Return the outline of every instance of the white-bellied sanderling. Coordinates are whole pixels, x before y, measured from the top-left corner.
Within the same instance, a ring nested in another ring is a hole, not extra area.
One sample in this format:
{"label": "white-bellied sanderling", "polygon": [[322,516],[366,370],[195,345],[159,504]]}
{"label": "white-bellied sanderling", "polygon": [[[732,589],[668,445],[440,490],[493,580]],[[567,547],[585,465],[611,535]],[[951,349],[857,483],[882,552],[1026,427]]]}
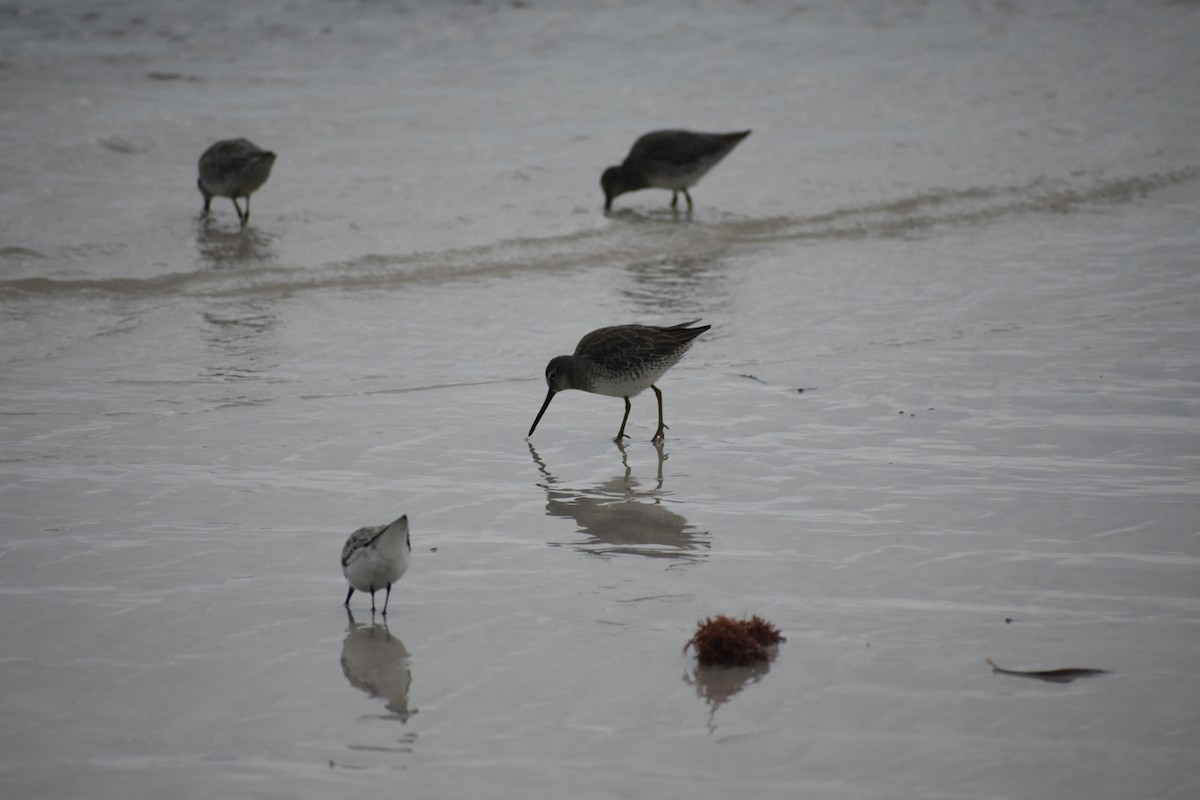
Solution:
{"label": "white-bellied sanderling", "polygon": [[406,572],[411,545],[406,514],[389,525],[361,528],[350,535],[343,548],[341,561],[344,574],[350,586],[345,602],[347,609],[354,591],[371,592],[373,613],[375,610],[374,595],[376,591],[386,589],[383,613],[385,618],[392,585]]}

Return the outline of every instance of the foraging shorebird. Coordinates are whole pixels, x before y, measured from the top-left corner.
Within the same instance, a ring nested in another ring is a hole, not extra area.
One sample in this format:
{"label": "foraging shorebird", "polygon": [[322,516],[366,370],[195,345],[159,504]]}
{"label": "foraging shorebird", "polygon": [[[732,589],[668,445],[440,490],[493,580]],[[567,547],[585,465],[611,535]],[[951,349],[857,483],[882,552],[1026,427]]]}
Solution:
{"label": "foraging shorebird", "polygon": [[623,398],[625,402],[625,413],[615,441],[625,438],[625,427],[631,408],[630,398],[651,387],[657,396],[659,423],[652,441],[662,440],[666,427],[663,420],[662,392],[654,385],[663,374],[680,360],[697,337],[711,326],[689,327],[699,319],[668,327],[661,327],[632,324],[607,327],[590,332],[580,340],[573,355],[561,355],[552,359],[546,367],[545,375],[548,386],[547,396],[529,432],[530,437],[556,393],[568,389],[576,389],[592,393]]}
{"label": "foraging shorebird", "polygon": [[385,618],[392,585],[406,572],[411,545],[406,514],[389,525],[374,526],[361,528],[350,535],[343,548],[341,562],[344,574],[350,586],[344,605],[348,608],[351,597],[356,589],[371,594],[373,613],[375,609],[374,595],[376,591],[386,589],[383,614]]}
{"label": "foraging shorebird", "polygon": [[688,188],[693,186],[713,167],[732,151],[734,147],[750,134],[750,130],[727,133],[705,133],[672,129],[649,132],[637,139],[623,163],[606,169],[601,178],[601,185],[605,195],[605,211],[611,210],[613,200],[621,194],[645,188],[661,188],[672,190],[671,208],[677,208],[678,193],[682,192],[687,202],[688,211],[692,210],[693,204]]}
{"label": "foraging shorebird", "polygon": [[[209,147],[199,159],[197,185],[204,198],[203,214],[208,214],[212,197],[229,197],[234,205],[241,223],[245,225],[250,217],[250,196],[267,181],[276,158],[275,153],[260,148],[245,138],[220,140]],[[240,196],[246,199],[246,207],[244,213],[237,201]]]}

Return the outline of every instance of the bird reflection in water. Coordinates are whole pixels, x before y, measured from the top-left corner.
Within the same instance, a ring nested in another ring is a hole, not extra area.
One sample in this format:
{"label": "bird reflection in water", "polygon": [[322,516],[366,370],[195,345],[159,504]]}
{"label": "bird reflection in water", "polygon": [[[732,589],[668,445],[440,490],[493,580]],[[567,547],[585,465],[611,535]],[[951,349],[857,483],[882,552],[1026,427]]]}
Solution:
{"label": "bird reflection in water", "polygon": [[527,442],[532,457],[545,482],[539,484],[547,493],[547,515],[573,520],[589,540],[575,546],[581,551],[602,556],[625,554],[674,559],[688,564],[704,558],[709,545],[706,533],[697,530],[682,516],[666,506],[668,494],[663,491],[663,464],[666,459],[661,442],[656,442],[657,470],[654,489],[641,488],[641,482],[633,475],[625,448],[618,443],[623,467],[620,474],[590,489],[576,490],[560,486],[560,482],[549,470],[532,444]]}
{"label": "bird reflection in water", "polygon": [[358,624],[348,608],[349,629],[342,648],[341,661],[343,673],[352,686],[373,698],[384,698],[389,717],[398,718],[402,723],[418,711],[407,706],[412,677],[409,664],[409,655],[403,643],[388,632],[387,624]]}
{"label": "bird reflection in water", "polygon": [[685,682],[695,687],[697,695],[709,705],[708,729],[710,734],[716,730],[715,715],[719,708],[748,685],[759,682],[769,671],[771,659],[746,666],[727,667],[696,664],[690,673],[685,672],[683,678]]}
{"label": "bird reflection in water", "polygon": [[196,224],[196,244],[200,259],[211,267],[221,269],[262,266],[278,259],[273,245],[274,236],[254,228],[231,229],[212,222],[211,218],[203,217]]}
{"label": "bird reflection in water", "polygon": [[[715,266],[711,258],[686,255],[668,255],[645,261],[631,261],[624,268],[626,282],[620,294],[647,315],[690,317],[701,317],[715,309],[724,310],[728,305],[728,271]],[[709,336],[720,336],[719,331]]]}
{"label": "bird reflection in water", "polygon": [[[252,383],[260,394],[265,394],[267,399],[258,398],[256,402],[265,402],[274,398],[274,391],[264,391],[263,385],[273,382],[269,379],[280,366],[277,333],[279,317],[272,300],[260,298],[247,298],[234,301],[217,301],[203,313],[204,332],[207,343],[204,379],[210,383]],[[255,398],[245,398],[239,394],[227,399],[232,404],[245,405],[254,404]]]}

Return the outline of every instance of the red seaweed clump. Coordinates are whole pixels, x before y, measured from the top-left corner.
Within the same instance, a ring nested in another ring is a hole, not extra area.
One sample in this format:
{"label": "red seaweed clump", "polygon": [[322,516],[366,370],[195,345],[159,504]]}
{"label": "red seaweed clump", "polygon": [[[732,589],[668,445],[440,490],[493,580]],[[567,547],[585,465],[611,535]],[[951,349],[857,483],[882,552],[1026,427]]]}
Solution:
{"label": "red seaweed clump", "polygon": [[721,614],[700,622],[694,636],[684,645],[684,651],[691,647],[695,652],[700,663],[706,665],[733,666],[744,666],[769,659],[771,647],[785,640],[773,624],[755,615],[748,620],[735,620]]}

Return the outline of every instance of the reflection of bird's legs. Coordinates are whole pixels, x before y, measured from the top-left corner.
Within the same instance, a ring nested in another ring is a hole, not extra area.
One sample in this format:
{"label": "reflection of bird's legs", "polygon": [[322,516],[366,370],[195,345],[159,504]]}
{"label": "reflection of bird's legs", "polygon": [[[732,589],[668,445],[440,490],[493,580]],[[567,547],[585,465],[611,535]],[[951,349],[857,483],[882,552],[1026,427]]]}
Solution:
{"label": "reflection of bird's legs", "polygon": [[666,458],[663,449],[663,442],[660,438],[660,440],[653,442],[658,456],[657,463],[657,489],[661,490],[663,486],[663,464]]}
{"label": "reflection of bird's legs", "polygon": [[628,454],[626,448],[622,442],[619,439],[616,443],[621,455],[621,461],[624,468],[624,478],[627,482],[630,478],[632,470],[628,460]]}
{"label": "reflection of bird's legs", "polygon": [[625,428],[631,409],[631,402],[628,396],[624,398],[625,406],[625,413],[619,430],[614,440],[617,442],[626,437]]}

